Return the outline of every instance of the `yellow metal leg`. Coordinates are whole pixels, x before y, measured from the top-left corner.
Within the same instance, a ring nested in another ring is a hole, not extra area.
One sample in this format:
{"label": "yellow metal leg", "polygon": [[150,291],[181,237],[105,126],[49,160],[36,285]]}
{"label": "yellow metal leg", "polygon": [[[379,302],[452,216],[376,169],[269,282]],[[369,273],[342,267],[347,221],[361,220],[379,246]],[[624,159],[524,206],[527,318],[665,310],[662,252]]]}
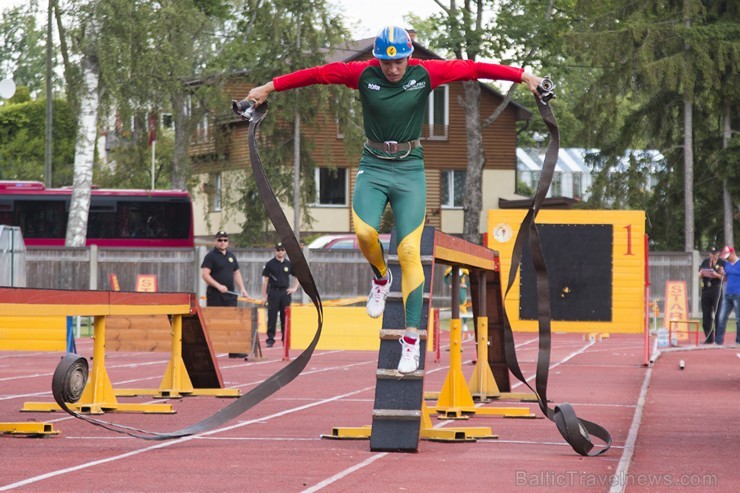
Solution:
{"label": "yellow metal leg", "polygon": [[125,397],[144,395],[158,396],[164,398],[178,398],[191,395],[210,395],[220,397],[239,397],[240,389],[222,389],[218,388],[200,389],[194,389],[182,356],[182,315],[173,315],[171,324],[172,328],[171,356],[163,378],[158,389],[118,389],[115,394],[120,397]]}
{"label": "yellow metal leg", "polygon": [[[118,403],[117,399],[105,367],[105,316],[95,316],[94,325],[93,364],[87,384],[80,399],[77,403],[68,405],[69,408],[78,412],[88,414],[102,414],[109,411],[122,412],[134,412],[171,414],[175,412],[170,404],[124,404]],[[47,412],[61,410],[57,403],[38,403],[30,402],[25,404],[21,411],[28,412]]]}
{"label": "yellow metal leg", "polygon": [[[476,407],[470,390],[465,381],[462,369],[461,342],[462,338],[461,323],[460,319],[450,319],[450,368],[438,400],[434,409],[440,419],[468,419],[473,415],[500,415],[506,417],[535,418],[528,407]],[[487,321],[485,326],[479,325],[479,334],[484,332],[483,327],[487,328]],[[486,348],[486,359],[477,361],[487,362],[487,345]]]}
{"label": "yellow metal leg", "polygon": [[58,430],[54,429],[52,423],[36,422],[18,422],[14,423],[0,423],[0,434],[24,435],[31,436],[40,436],[55,435],[60,433]]}
{"label": "yellow metal leg", "polygon": [[478,343],[477,346],[477,360],[472,374],[468,382],[469,389],[473,397],[484,401],[491,398],[496,398],[500,396],[500,392],[497,385],[488,361],[488,339],[487,335],[488,325],[488,317],[478,317],[477,322]]}
{"label": "yellow metal leg", "polygon": [[450,319],[450,367],[435,407],[434,408],[440,417],[448,419],[468,419],[469,415],[476,413],[473,399],[462,372],[462,340],[461,319]]}

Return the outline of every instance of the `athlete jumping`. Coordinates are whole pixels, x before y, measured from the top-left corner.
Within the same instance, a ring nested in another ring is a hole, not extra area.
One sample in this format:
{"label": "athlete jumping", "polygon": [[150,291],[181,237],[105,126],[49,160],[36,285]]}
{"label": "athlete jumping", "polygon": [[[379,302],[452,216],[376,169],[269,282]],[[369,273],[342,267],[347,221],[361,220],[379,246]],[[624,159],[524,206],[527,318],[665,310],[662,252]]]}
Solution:
{"label": "athlete jumping", "polygon": [[455,81],[493,79],[524,83],[539,98],[537,87],[544,79],[524,72],[522,68],[464,60],[423,60],[410,58],[414,48],[411,38],[404,28],[389,26],[382,29],[375,39],[372,60],[351,62],[337,62],[301,70],[275,78],[271,81],[250,91],[246,99],[254,101],[257,107],[274,91],[283,91],[316,84],[341,84],[359,91],[363,114],[366,140],[359,165],[352,203],[353,221],[360,248],[373,269],[374,277],[367,303],[368,314],[374,318],[382,316],[393,279],[385,261],[383,249],[378,237],[381,218],[386,205],[390,204],[394,216],[402,278],[401,287],[405,311],[406,326],[404,335],[400,340],[403,349],[397,370],[403,374],[417,371],[419,364],[419,343],[418,328],[421,315],[424,278],[420,252],[420,240],[425,221],[426,193],[423,154],[420,138],[429,94],[439,85]]}

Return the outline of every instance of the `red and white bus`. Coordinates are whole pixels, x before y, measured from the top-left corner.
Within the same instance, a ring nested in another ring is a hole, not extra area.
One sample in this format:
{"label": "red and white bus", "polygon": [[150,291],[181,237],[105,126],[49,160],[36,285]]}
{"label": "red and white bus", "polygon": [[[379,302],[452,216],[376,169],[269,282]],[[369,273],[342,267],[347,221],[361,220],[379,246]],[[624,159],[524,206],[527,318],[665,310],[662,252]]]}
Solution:
{"label": "red and white bus", "polygon": [[[87,244],[109,247],[142,248],[194,247],[192,201],[188,192],[173,190],[152,190],[98,189],[93,188],[88,223]],[[47,189],[43,183],[34,181],[0,181],[0,224],[20,227],[27,246],[64,246],[72,192],[72,188]]]}

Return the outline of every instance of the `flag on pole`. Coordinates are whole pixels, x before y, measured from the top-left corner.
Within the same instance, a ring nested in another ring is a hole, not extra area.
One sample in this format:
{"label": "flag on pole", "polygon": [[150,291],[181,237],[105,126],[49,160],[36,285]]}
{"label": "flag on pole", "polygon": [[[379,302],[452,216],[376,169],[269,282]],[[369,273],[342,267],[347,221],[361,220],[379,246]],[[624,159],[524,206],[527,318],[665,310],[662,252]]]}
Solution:
{"label": "flag on pole", "polygon": [[156,131],[156,114],[153,112],[149,112],[148,129],[149,133],[148,144],[150,147],[157,138]]}

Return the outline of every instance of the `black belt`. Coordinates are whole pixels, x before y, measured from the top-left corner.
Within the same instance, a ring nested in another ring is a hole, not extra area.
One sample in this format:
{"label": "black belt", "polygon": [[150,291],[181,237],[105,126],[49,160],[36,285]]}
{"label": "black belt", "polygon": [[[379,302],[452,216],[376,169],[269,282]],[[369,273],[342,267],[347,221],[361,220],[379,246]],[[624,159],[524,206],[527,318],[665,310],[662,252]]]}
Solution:
{"label": "black belt", "polygon": [[214,429],[248,410],[268,397],[297,377],[306,366],[319,340],[323,324],[323,309],[320,297],[311,272],[302,250],[282,209],[269,184],[256,147],[256,132],[267,112],[268,106],[266,102],[254,109],[253,116],[250,120],[249,133],[250,160],[257,187],[268,214],[293,264],[294,272],[307,296],[311,299],[316,308],[318,325],[313,339],[306,349],[295,359],[247,393],[243,395],[211,416],[184,429],[167,433],[158,433],[116,424],[79,414],[68,407],[67,402],[77,402],[81,396],[85,387],[88,375],[87,363],[85,359],[70,353],[57,365],[52,382],[52,392],[56,401],[63,410],[78,418],[109,430],[147,440],[164,440],[178,438]]}
{"label": "black belt", "polygon": [[417,139],[406,142],[388,141],[380,142],[367,139],[364,146],[371,150],[376,150],[392,154],[396,154],[402,152],[406,153],[400,157],[405,157],[415,148],[421,147],[421,143],[420,139]]}

